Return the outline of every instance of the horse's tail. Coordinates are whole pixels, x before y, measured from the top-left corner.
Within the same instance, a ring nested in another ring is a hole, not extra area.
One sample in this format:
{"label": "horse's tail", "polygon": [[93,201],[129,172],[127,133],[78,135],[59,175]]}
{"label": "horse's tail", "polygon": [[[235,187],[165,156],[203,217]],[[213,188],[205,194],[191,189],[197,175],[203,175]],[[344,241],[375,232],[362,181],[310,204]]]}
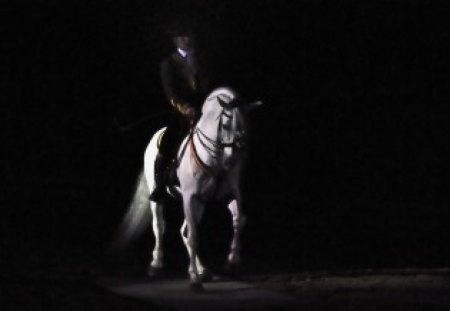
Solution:
{"label": "horse's tail", "polygon": [[112,244],[113,249],[121,249],[127,246],[132,241],[141,235],[143,231],[147,229],[151,221],[152,217],[150,206],[149,197],[150,193],[146,178],[143,170],[142,170],[136,182],[135,191],[126,213],[121,223],[120,223]]}

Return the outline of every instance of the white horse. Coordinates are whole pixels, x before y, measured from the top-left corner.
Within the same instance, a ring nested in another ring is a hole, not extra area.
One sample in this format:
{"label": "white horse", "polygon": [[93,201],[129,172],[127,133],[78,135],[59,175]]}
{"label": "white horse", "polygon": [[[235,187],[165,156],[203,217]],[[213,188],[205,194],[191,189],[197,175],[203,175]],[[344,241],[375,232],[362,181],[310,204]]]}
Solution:
{"label": "white horse", "polygon": [[[188,270],[192,289],[202,289],[201,283],[206,270],[199,258],[198,249],[198,225],[203,215],[205,203],[213,198],[225,200],[232,215],[233,235],[227,259],[227,263],[232,266],[240,263],[241,234],[245,221],[241,206],[240,180],[245,152],[245,142],[247,138],[246,111],[258,106],[262,102],[243,103],[233,90],[224,86],[213,91],[207,98],[202,107],[202,115],[197,123],[180,145],[178,153],[178,165],[176,169],[179,185],[176,189],[183,202],[184,220],[181,229],[181,235],[189,255],[189,265]],[[149,271],[152,274],[162,269],[164,260],[162,240],[165,229],[165,223],[163,215],[163,205],[147,200],[154,187],[154,165],[156,156],[158,152],[158,142],[161,138],[165,129],[163,127],[154,134],[146,149],[144,159],[144,172],[140,175],[133,199],[122,223],[119,237],[124,241],[143,231],[151,218],[155,240]],[[147,212],[150,206],[151,215]]]}

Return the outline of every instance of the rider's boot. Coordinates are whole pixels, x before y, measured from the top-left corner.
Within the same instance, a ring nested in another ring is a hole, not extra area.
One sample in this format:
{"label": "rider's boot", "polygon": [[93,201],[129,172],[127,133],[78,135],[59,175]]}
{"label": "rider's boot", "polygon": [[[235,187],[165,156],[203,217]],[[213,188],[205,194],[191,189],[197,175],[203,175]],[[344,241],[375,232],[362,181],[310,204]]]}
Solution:
{"label": "rider's boot", "polygon": [[166,188],[166,170],[168,163],[166,157],[161,154],[158,154],[155,160],[154,169],[154,173],[155,187],[153,191],[150,195],[149,200],[160,203],[165,199],[167,195]]}

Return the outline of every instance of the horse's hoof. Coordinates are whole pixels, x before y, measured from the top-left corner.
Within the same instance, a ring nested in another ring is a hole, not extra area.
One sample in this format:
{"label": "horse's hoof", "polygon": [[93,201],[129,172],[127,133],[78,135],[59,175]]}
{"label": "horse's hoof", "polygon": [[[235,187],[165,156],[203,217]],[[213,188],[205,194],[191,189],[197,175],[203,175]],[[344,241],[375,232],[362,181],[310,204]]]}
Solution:
{"label": "horse's hoof", "polygon": [[161,277],[163,273],[163,269],[162,268],[158,268],[150,266],[147,270],[147,276],[153,279],[159,278]]}
{"label": "horse's hoof", "polygon": [[191,282],[189,285],[190,290],[196,293],[199,293],[204,292],[204,288],[201,282]]}

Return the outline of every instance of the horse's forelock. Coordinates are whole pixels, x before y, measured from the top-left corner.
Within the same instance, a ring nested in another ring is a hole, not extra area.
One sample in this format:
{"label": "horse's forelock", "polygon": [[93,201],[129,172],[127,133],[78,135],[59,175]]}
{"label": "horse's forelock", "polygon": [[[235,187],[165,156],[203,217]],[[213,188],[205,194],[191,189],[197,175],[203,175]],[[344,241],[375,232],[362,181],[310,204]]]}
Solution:
{"label": "horse's forelock", "polygon": [[223,108],[227,110],[229,110],[233,109],[237,107],[237,102],[235,98],[233,99],[229,99],[228,101],[224,101],[219,95],[217,98],[219,105]]}
{"label": "horse's forelock", "polygon": [[220,87],[222,88],[215,89],[207,98],[205,103],[206,105],[202,108],[204,109],[212,106],[210,105],[214,102],[218,103],[222,108],[229,109],[236,107],[234,103],[237,97],[234,91],[231,89],[227,87]]}

